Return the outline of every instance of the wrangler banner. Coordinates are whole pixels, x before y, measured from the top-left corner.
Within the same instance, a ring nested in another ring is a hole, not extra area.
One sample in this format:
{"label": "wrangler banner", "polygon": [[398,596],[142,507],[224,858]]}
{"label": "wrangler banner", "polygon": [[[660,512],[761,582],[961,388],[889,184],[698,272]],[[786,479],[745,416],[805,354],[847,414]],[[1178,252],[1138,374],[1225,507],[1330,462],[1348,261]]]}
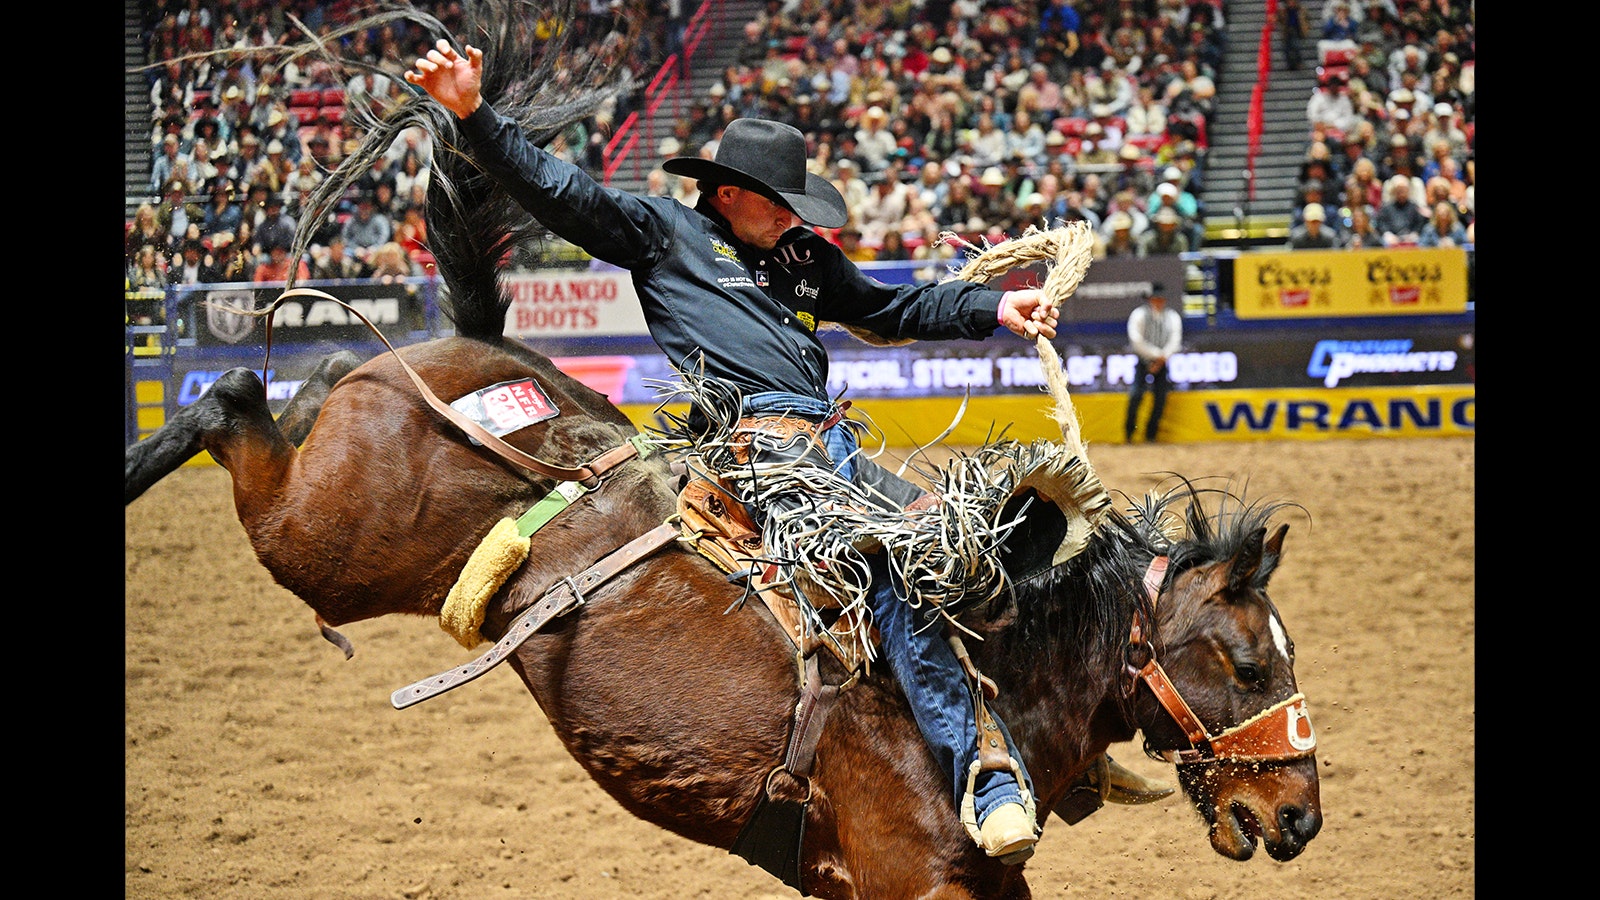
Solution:
{"label": "wrangler banner", "polygon": [[1306,251],[1241,254],[1234,262],[1234,308],[1239,319],[1269,319],[1361,316],[1455,314],[1467,310],[1467,255],[1462,248],[1396,248],[1369,250]]}

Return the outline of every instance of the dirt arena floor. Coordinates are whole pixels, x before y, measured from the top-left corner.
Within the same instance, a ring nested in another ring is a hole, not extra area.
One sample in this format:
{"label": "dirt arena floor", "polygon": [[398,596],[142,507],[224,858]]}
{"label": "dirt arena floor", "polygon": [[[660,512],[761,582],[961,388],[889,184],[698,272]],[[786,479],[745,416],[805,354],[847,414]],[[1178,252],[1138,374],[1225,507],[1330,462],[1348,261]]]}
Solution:
{"label": "dirt arena floor", "polygon": [[[342,628],[357,650],[349,661],[317,634],[310,608],[275,584],[254,559],[232,507],[228,475],[217,467],[190,467],[169,477],[127,508],[125,531],[125,897],[219,900],[388,900],[778,898],[798,896],[775,879],[723,851],[691,843],[631,817],[591,782],[564,750],[516,676],[504,667],[463,688],[402,712],[389,707],[390,691],[474,657],[431,623],[418,619],[369,621]],[[1299,650],[1297,672],[1319,735],[1324,827],[1300,859],[1279,864],[1262,853],[1242,864],[1214,854],[1199,816],[1178,797],[1147,807],[1107,807],[1073,828],[1052,817],[1027,872],[1036,897],[1411,900],[1475,895],[1475,446],[1472,438],[1383,439],[1089,448],[1106,486],[1135,495],[1158,481],[1157,472],[1249,478],[1250,495],[1295,499],[1311,514],[1292,517],[1284,561],[1271,588]],[[1127,743],[1111,751],[1132,768],[1171,779],[1171,771]]]}

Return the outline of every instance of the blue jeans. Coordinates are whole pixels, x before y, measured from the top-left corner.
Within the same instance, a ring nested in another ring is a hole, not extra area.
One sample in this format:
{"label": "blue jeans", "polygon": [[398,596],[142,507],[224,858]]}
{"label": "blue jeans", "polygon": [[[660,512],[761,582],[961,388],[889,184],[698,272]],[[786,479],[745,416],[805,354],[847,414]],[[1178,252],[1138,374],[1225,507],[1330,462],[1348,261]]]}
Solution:
{"label": "blue jeans", "polygon": [[[892,575],[883,553],[870,557],[874,579],[873,617],[880,634],[884,659],[904,691],[919,729],[938,766],[949,776],[958,810],[967,786],[968,769],[977,756],[975,711],[967,677],[938,622],[932,622],[897,596],[903,589]],[[925,492],[869,460],[852,457],[858,447],[855,435],[849,428],[831,427],[821,435],[830,460],[846,460],[834,470],[854,482],[864,479],[904,504]],[[828,401],[782,392],[762,392],[746,398],[742,407],[746,416],[793,415],[821,422],[834,408]],[[980,772],[975,785],[975,809],[980,825],[992,810],[1006,802],[1022,802],[1017,782],[1012,772]],[[994,717],[1009,746],[1015,746],[1003,722]],[[1026,767],[1018,760],[1026,779]]]}

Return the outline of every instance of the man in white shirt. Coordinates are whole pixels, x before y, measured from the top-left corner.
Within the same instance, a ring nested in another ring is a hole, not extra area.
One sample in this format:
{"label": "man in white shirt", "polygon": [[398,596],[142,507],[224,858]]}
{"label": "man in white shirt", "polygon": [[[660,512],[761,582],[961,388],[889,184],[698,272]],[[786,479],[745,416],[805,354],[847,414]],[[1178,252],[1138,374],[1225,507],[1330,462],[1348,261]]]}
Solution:
{"label": "man in white shirt", "polygon": [[1139,358],[1128,397],[1124,431],[1126,443],[1133,443],[1141,401],[1146,392],[1152,393],[1152,406],[1144,429],[1146,443],[1156,442],[1161,417],[1172,385],[1167,362],[1180,349],[1182,340],[1182,317],[1176,310],[1168,308],[1163,283],[1152,283],[1147,301],[1130,314],[1127,325],[1129,341]]}

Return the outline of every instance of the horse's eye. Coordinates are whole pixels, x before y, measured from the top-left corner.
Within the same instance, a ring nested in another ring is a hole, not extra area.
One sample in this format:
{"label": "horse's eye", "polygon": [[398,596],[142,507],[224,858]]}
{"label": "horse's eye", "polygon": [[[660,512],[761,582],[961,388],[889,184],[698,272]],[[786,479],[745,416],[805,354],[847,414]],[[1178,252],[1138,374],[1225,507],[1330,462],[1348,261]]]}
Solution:
{"label": "horse's eye", "polygon": [[1252,663],[1246,663],[1235,666],[1236,677],[1242,682],[1253,687],[1259,687],[1264,679],[1263,669]]}

